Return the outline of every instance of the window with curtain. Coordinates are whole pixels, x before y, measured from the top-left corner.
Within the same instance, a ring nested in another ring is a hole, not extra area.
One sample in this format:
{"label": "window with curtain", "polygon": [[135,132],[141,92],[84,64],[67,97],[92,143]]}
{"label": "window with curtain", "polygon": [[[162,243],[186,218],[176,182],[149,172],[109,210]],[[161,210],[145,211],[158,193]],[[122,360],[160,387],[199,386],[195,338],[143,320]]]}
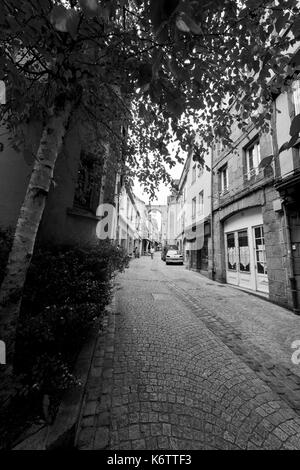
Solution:
{"label": "window with curtain", "polygon": [[258,140],[245,149],[246,161],[246,171],[247,179],[251,178],[259,173],[259,164],[261,160],[260,151],[260,145]]}
{"label": "window with curtain", "polygon": [[199,194],[199,204],[198,209],[199,215],[203,215],[204,211],[204,196],[203,189]]}
{"label": "window with curtain", "polygon": [[300,113],[300,80],[295,80],[292,84],[293,100],[294,104],[295,112],[296,115]]}
{"label": "window with curtain", "polygon": [[196,216],[196,198],[195,196],[192,200],[192,218],[194,219]]}
{"label": "window with curtain", "polygon": [[220,192],[223,193],[227,191],[228,189],[228,170],[227,163],[226,165],[222,167],[219,171],[219,176]]}

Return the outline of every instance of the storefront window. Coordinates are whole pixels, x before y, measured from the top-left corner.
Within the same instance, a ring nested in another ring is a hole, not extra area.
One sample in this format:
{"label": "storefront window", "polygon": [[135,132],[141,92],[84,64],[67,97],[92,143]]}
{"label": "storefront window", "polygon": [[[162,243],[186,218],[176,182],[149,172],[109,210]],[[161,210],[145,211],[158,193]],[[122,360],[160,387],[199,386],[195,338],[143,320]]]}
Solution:
{"label": "storefront window", "polygon": [[248,235],[247,230],[246,230],[238,232],[239,257],[239,267],[241,272],[250,272],[250,253],[248,243]]}
{"label": "storefront window", "polygon": [[256,258],[257,272],[260,274],[267,274],[267,268],[266,259],[265,246],[264,235],[263,226],[259,226],[254,229],[255,243]]}
{"label": "storefront window", "polygon": [[227,259],[228,269],[236,271],[237,266],[236,253],[235,244],[235,240],[234,233],[231,233],[227,234]]}

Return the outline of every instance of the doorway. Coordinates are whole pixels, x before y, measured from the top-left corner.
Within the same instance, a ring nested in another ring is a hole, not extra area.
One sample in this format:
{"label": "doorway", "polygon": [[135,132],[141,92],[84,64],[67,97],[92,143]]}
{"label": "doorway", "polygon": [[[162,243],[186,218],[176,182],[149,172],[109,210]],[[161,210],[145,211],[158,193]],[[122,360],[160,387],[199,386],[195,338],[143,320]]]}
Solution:
{"label": "doorway", "polygon": [[262,220],[261,212],[252,209],[240,213],[233,216],[224,223],[225,249],[226,279],[227,283],[248,289],[265,293],[269,292],[268,282],[264,230]]}

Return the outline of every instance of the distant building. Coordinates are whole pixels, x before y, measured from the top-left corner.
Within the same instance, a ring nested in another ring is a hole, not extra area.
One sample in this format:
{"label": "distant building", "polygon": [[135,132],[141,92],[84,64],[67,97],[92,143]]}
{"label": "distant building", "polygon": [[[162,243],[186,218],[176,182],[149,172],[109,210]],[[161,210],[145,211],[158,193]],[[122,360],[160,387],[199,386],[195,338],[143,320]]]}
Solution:
{"label": "distant building", "polygon": [[[176,189],[173,189],[170,196],[167,197],[167,222],[166,237],[165,244],[172,244],[170,245],[176,244],[177,228],[177,216],[178,210],[177,195],[178,193]],[[179,183],[179,179],[174,181],[175,187]]]}
{"label": "distant building", "polygon": [[[150,218],[150,220],[155,220],[155,219],[158,214],[158,235],[156,239],[156,242],[162,245],[166,243],[167,235],[167,222],[168,218],[167,213],[167,205],[148,204],[147,206],[148,214]],[[160,224],[159,222],[160,219]]]}
{"label": "distant building", "polygon": [[188,268],[198,271],[208,276],[211,269],[210,261],[211,239],[211,170],[211,153],[209,148],[207,154],[203,155],[204,160],[204,164],[199,163],[193,159],[193,150],[190,151],[186,160],[182,174],[178,184],[177,205],[177,233],[176,237],[179,248],[183,251],[185,263]]}
{"label": "distant building", "polygon": [[131,257],[136,253],[140,256],[143,252],[143,243],[144,231],[143,227],[145,216],[145,203],[136,197],[129,187],[124,184],[118,196],[119,202],[117,206],[117,223],[116,242],[126,250]]}

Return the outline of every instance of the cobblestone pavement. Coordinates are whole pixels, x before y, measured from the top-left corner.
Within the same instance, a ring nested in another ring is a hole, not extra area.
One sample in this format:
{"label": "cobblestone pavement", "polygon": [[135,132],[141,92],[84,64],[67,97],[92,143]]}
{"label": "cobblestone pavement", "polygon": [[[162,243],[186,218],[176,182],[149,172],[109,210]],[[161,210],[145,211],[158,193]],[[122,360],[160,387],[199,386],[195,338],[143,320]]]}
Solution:
{"label": "cobblestone pavement", "polygon": [[154,261],[147,257],[132,261],[129,269],[118,277],[116,300],[107,316],[105,329],[98,342],[91,370],[76,443],[78,449],[148,449],[152,450],[209,449],[300,449],[300,367],[291,363],[291,341],[300,338],[300,317],[267,301],[231,287],[214,282],[181,266],[165,266],[157,252]]}

